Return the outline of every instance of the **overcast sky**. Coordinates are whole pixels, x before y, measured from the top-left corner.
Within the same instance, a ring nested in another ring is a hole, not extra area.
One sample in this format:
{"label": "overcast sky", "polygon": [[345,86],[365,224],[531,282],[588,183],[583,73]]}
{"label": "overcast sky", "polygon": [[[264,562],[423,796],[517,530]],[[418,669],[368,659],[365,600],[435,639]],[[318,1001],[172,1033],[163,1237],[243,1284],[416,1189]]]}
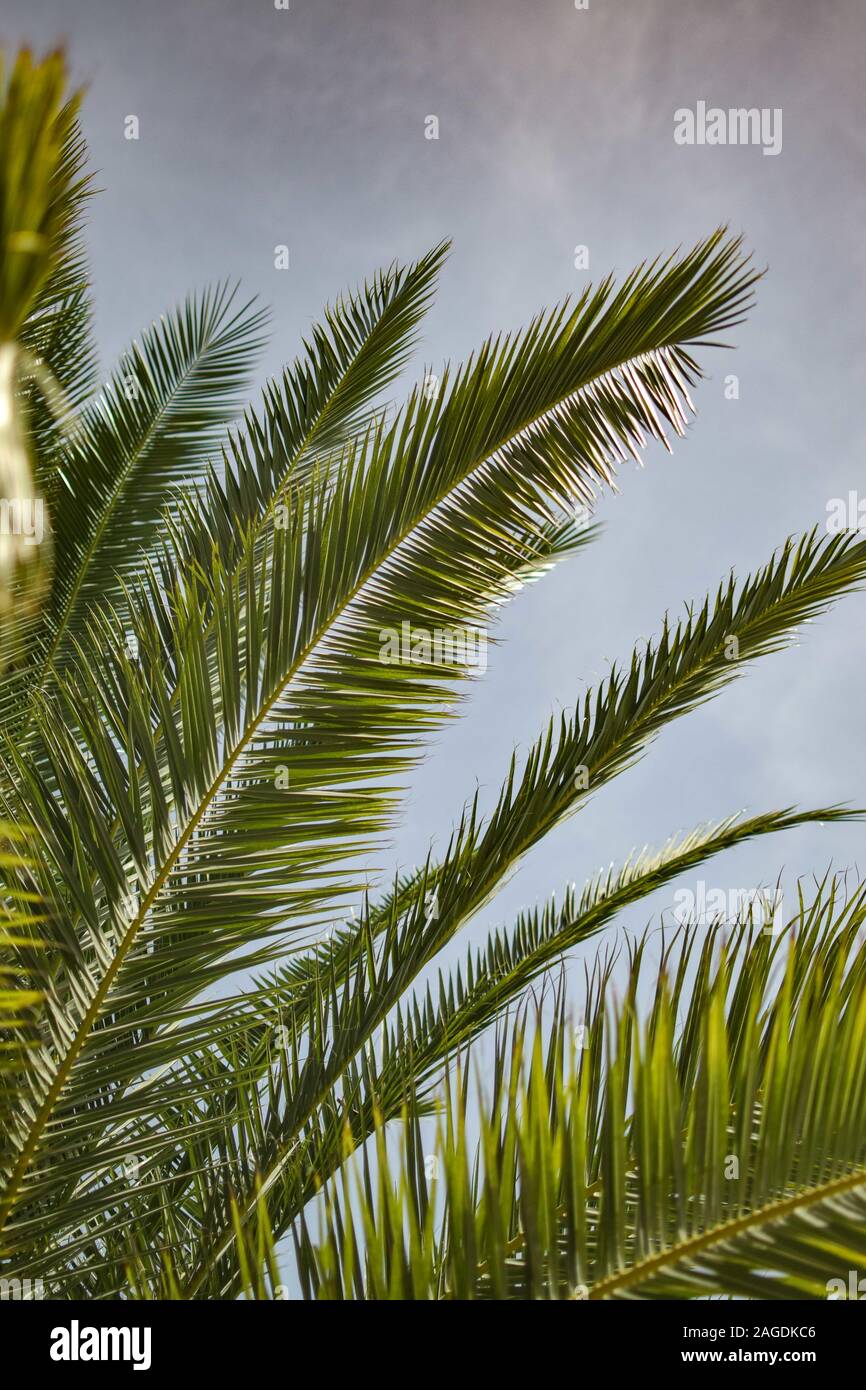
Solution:
{"label": "overcast sky", "polygon": [[[672,459],[652,450],[644,472],[624,470],[620,496],[603,505],[604,538],[512,605],[464,719],[440,739],[417,777],[392,849],[393,862],[415,862],[433,835],[441,842],[475,784],[496,788],[514,745],[527,746],[551,712],[566,706],[687,599],[701,598],[732,565],[741,574],[761,563],[789,533],[825,521],[828,499],[866,490],[863,411],[864,169],[863,63],[866,12],[861,0],[592,0],[584,12],[568,0],[292,0],[288,13],[258,0],[3,0],[0,39],[42,48],[65,38],[76,79],[88,84],[83,121],[103,192],[92,206],[90,240],[103,368],[154,315],[213,278],[236,275],[274,307],[273,336],[262,378],[288,360],[322,303],[393,257],[412,258],[446,235],[455,241],[417,367],[464,355],[492,329],[511,328],[587,281],[698,239],[723,221],[742,233],[768,274],[733,354],[703,354],[711,375],[697,394],[698,418]],[[767,660],[710,706],[671,727],[643,760],[533,854],[485,919],[507,921],[514,911],[640,846],[730,812],[866,800],[864,597],[856,595],[806,631],[803,646]],[[774,880],[781,867],[805,875],[862,860],[862,829],[810,829],[757,843],[710,865],[700,876],[724,889]],[[680,146],[674,140],[674,112],[698,104],[783,110],[783,142],[775,158],[754,146]],[[274,270],[274,245],[290,246],[291,270]],[[739,400],[725,400],[724,376],[739,375]],[[573,266],[578,243],[589,247],[589,272]],[[140,140],[123,138],[129,114],[139,117]],[[425,140],[425,117],[438,117],[439,140]],[[626,918],[636,928],[650,916],[649,905]],[[657,911],[674,899],[669,888],[652,904]]]}

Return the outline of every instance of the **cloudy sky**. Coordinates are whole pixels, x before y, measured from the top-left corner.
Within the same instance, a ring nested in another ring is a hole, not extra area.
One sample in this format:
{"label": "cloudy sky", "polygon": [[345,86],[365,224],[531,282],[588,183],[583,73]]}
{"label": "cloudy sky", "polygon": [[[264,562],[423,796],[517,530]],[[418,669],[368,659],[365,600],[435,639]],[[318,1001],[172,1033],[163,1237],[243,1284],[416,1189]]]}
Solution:
{"label": "cloudy sky", "polygon": [[[515,745],[526,747],[552,712],[565,707],[688,599],[701,598],[732,566],[741,574],[761,563],[788,534],[825,521],[829,500],[866,487],[863,410],[864,144],[862,63],[866,16],[861,0],[591,0],[585,11],[568,0],[293,0],[287,12],[256,0],[3,0],[0,40],[43,48],[64,39],[76,79],[88,85],[83,120],[103,191],[92,207],[90,240],[103,367],[157,313],[212,279],[235,275],[273,307],[273,336],[261,380],[288,359],[323,302],[393,258],[412,259],[445,235],[455,241],[419,357],[418,370],[467,353],[492,329],[519,327],[534,312],[611,270],[624,273],[640,259],[693,242],[723,222],[742,234],[767,274],[751,319],[736,332],[736,354],[704,355],[711,375],[697,394],[698,418],[672,459],[653,450],[644,471],[624,470],[620,495],[601,506],[606,533],[595,546],[519,598],[503,620],[486,679],[475,685],[465,718],[439,740],[413,784],[392,849],[393,862],[412,863],[446,831],[477,784],[493,792]],[[671,728],[640,763],[533,853],[486,918],[496,920],[644,844],[734,811],[866,801],[864,597],[856,595],[805,631],[803,645],[763,663],[713,704]],[[809,829],[742,849],[703,871],[712,886],[738,888],[865,861],[861,827]],[[776,158],[753,146],[682,146],[674,142],[674,112],[698,104],[782,109],[784,142]],[[291,270],[274,269],[276,244],[290,246]],[[724,376],[739,377],[739,400],[725,399]],[[574,268],[577,244],[589,247],[589,271]],[[138,116],[140,140],[124,139],[125,118]],[[439,140],[424,139],[429,115],[439,119]],[[651,915],[649,905],[627,919],[637,928]],[[671,888],[651,908],[671,905]]]}

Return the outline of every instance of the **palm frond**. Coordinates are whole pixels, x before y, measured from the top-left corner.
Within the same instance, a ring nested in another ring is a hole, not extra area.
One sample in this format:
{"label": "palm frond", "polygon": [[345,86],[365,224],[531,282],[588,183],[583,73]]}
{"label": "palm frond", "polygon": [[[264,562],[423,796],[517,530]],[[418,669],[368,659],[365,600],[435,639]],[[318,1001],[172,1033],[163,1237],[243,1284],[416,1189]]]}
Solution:
{"label": "palm frond", "polygon": [[124,357],[100,395],[87,404],[66,436],[56,467],[53,549],[56,572],[50,602],[35,623],[22,630],[9,677],[0,691],[0,717],[15,727],[30,714],[26,696],[32,686],[42,690],[67,663],[86,624],[89,611],[99,602],[123,600],[122,580],[139,565],[141,554],[159,534],[159,521],[171,490],[203,469],[225,425],[239,407],[240,394],[260,345],[266,315],[249,305],[235,306],[236,293],[223,286],[188,300],[183,309],[153,325]]}
{"label": "palm frond", "polygon": [[[160,1160],[147,1127],[131,1122],[122,1135],[131,1152],[149,1153],[151,1180],[161,1173],[165,1211],[170,1212],[173,1231],[186,1231],[181,1250],[173,1249],[172,1275],[180,1297],[237,1294],[235,1243],[266,1214],[269,1229],[281,1235],[345,1158],[346,1133],[359,1145],[380,1126],[399,1117],[410,1087],[414,1114],[422,1113],[447,1065],[524,997],[528,986],[562,959],[564,952],[589,939],[627,907],[694,866],[746,840],[814,821],[848,819],[849,813],[830,810],[795,814],[784,812],[722,824],[670,842],[659,854],[643,853],[546,908],[521,917],[511,933],[493,933],[486,948],[470,953],[464,966],[406,1002],[405,990],[444,942],[422,881],[367,914],[353,933],[344,933],[280,971],[275,985],[246,998],[246,1012],[234,1008],[187,1035],[184,1045],[197,1044],[196,1054],[149,1093],[177,1147],[177,1160],[169,1166]],[[137,1227],[140,1246],[159,1250],[174,1240],[159,1213]],[[115,1227],[103,1236],[116,1247],[115,1266],[127,1248],[125,1229]],[[94,1215],[105,1207],[105,1190],[91,1193]],[[116,1154],[119,1135],[114,1133],[102,1151]],[[149,1277],[161,1288],[158,1260]],[[118,1202],[130,1199],[115,1183]],[[77,1195],[88,1212],[84,1186]]]}
{"label": "palm frond", "polygon": [[[665,271],[634,276],[602,313],[602,292],[565,320],[561,310],[502,352],[487,348],[440,405],[415,392],[405,413],[389,427],[378,425],[344,461],[338,479],[314,480],[288,508],[284,528],[275,528],[262,552],[259,533],[248,534],[240,562],[222,566],[212,555],[209,575],[165,594],[167,573],[150,584],[138,643],[154,665],[173,650],[177,684],[162,716],[161,736],[174,700],[197,711],[195,763],[214,771],[200,786],[205,801],[177,842],[185,856],[198,855],[196,902],[186,910],[207,913],[208,849],[219,843],[219,894],[231,890],[239,919],[250,878],[251,827],[259,823],[258,876],[248,910],[258,916],[269,886],[273,910],[292,911],[302,875],[297,865],[291,897],[278,895],[289,865],[282,856],[288,840],[305,841],[307,870],[316,867],[311,845],[327,836],[329,848],[365,849],[365,837],[388,817],[393,794],[371,788],[405,764],[418,738],[447,712],[466,661],[384,662],[382,633],[409,623],[410,630],[464,632],[483,620],[514,590],[514,580],[545,559],[563,495],[584,499],[590,483],[609,476],[610,457],[594,439],[603,428],[626,439],[641,424],[655,430],[667,396],[651,363],[645,369],[656,385],[656,406],[650,410],[647,385],[623,396],[581,398],[582,343],[591,326],[619,346],[629,313],[646,320],[646,351],[670,334],[670,299],[678,302],[693,279],[697,311],[679,310],[677,325],[687,336],[726,320],[751,282],[732,245],[714,239]],[[530,468],[525,434],[526,383],[545,366],[552,379],[534,426]],[[584,445],[568,465],[557,450],[565,419]],[[99,663],[112,638],[106,625],[83,664]],[[214,762],[218,721],[227,732],[219,769]],[[286,798],[277,771],[287,766],[292,789]],[[265,855],[281,854],[269,885]],[[174,795],[185,780],[179,765],[170,776]],[[565,397],[565,358],[576,399]],[[113,717],[125,723],[124,707],[114,700]],[[233,871],[231,846],[243,855]],[[591,353],[590,370],[606,370]]]}
{"label": "palm frond", "polygon": [[296,585],[292,604],[304,602],[316,621],[304,620],[305,646],[283,677],[284,694],[271,705],[275,718],[288,698],[296,720],[315,726],[315,709],[331,711],[325,736],[347,748],[353,726],[385,716],[386,704],[395,702],[423,728],[447,711],[459,663],[445,661],[440,670],[383,665],[381,633],[404,629],[460,635],[489,619],[491,609],[513,590],[513,574],[544,555],[547,531],[560,522],[559,507],[589,509],[599,486],[613,483],[614,468],[648,441],[683,431],[691,403],[688,391],[701,372],[687,348],[738,322],[749,303],[756,275],[742,258],[739,242],[719,232],[685,256],[637,268],[616,291],[611,280],[535,320],[522,335],[488,340],[475,358],[454,374],[445,369],[437,396],[420,387],[390,426],[380,418],[343,462],[336,497],[320,456],[333,441],[317,442],[320,463],[305,497],[289,496],[280,481],[293,450],[279,444],[284,431],[250,426],[247,437],[233,443],[225,486],[211,474],[203,506],[178,518],[173,545],[147,588],[162,642],[161,660],[180,678],[188,622],[177,624],[171,609],[190,600],[174,593],[179,566],[195,589],[195,621],[206,624],[212,703],[221,703],[212,581],[214,551],[225,568],[222,584],[238,582],[238,603],[246,601],[246,570],[262,590],[262,622],[266,622],[272,586],[260,573],[268,544],[276,557],[275,527],[292,532],[303,549],[304,585]]}
{"label": "palm frond", "polygon": [[[96,610],[106,602],[124,606],[125,585],[168,531],[175,541],[168,567],[172,578],[185,566],[208,565],[213,544],[234,556],[250,525],[269,521],[290,478],[300,480],[313,459],[335,448],[366,422],[376,397],[405,363],[446,249],[441,245],[411,267],[393,266],[325,312],[324,325],[314,325],[303,357],[286,370],[281,383],[267,386],[262,415],[246,411],[243,435],[230,437],[224,482],[210,460],[220,444],[223,425],[232,417],[247,370],[258,348],[266,315],[233,306],[237,293],[224,286],[189,301],[181,312],[153,327],[123,359],[102,395],[84,411],[62,463],[59,513],[65,522],[58,540],[58,579],[48,620],[22,633],[20,646],[29,656],[1,693],[9,720],[33,718],[27,698],[33,687],[50,688],[54,668],[62,670]],[[203,502],[197,506],[187,484],[201,481]]]}
{"label": "palm frond", "polygon": [[543,1026],[520,1014],[500,1036],[481,1108],[478,1152],[469,1143],[469,1088],[456,1081],[446,1089],[434,1138],[425,1138],[407,1101],[399,1147],[377,1146],[374,1176],[369,1154],[330,1191],[318,1242],[304,1219],[297,1226],[296,1251],[305,1293],[317,1298],[688,1298],[712,1295],[765,1299],[838,1297],[859,1267],[866,1174],[864,1159],[866,953],[860,936],[866,909],[861,889],[848,901],[834,881],[810,904],[802,903],[787,932],[773,940],[746,922],[714,929],[700,942],[689,928],[664,941],[654,973],[646,936],[631,948],[629,973],[616,1005],[609,998],[614,961],[608,956],[589,974],[579,1027],[570,1026],[562,992]]}
{"label": "palm frond", "polygon": [[301,356],[285,369],[281,380],[268,383],[260,411],[245,411],[243,431],[230,435],[223,456],[223,475],[209,468],[197,505],[185,508],[178,518],[169,517],[173,543],[168,562],[171,569],[199,564],[207,568],[215,549],[229,570],[236,566],[250,528],[262,536],[279,521],[279,508],[309,477],[314,468],[322,466],[381,415],[380,394],[401,374],[416,344],[418,326],[430,302],[449,243],[442,242],[408,267],[395,263],[324,310],[322,323],[314,324]]}

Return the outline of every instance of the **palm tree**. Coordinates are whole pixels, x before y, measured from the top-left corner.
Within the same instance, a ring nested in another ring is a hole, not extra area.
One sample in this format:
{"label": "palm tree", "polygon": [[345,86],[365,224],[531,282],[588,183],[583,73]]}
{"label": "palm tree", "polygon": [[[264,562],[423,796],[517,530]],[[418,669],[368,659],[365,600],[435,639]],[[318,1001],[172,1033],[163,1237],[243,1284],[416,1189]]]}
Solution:
{"label": "palm tree", "polygon": [[[627,458],[685,428],[704,353],[747,312],[757,274],[725,231],[538,316],[520,333],[492,338],[433,391],[423,382],[396,411],[381,402],[409,355],[447,248],[383,272],[327,310],[297,359],[233,425],[263,335],[264,315],[224,286],[203,293],[144,333],[97,395],[79,215],[89,193],[74,106],[61,104],[58,58],[38,66],[21,56],[4,87],[3,254],[38,244],[43,275],[9,341],[32,352],[64,409],[51,411],[28,380],[14,399],[27,413],[30,468],[52,518],[53,582],[10,646],[0,688],[6,927],[0,1005],[7,1060],[0,1100],[0,1276],[41,1281],[52,1297],[280,1297],[292,1277],[307,1296],[419,1298],[814,1293],[862,1248],[865,975],[858,940],[865,894],[828,881],[777,938],[748,915],[725,936],[686,929],[664,944],[647,1008],[638,999],[649,943],[631,944],[626,995],[611,1003],[612,955],[590,968],[575,1028],[564,989],[532,991],[577,946],[657,887],[745,839],[852,812],[784,809],[699,829],[521,918],[456,970],[437,969],[439,955],[540,838],[636,759],[666,724],[703,702],[866,575],[866,542],[851,536],[789,538],[755,575],[725,581],[544,730],[521,763],[513,756],[492,814],[458,807],[444,855],[372,884],[404,775],[457,702],[472,666],[458,640],[424,660],[384,659],[385,633],[460,634],[487,627],[522,585],[580,550],[595,534],[578,519]],[[41,205],[63,210],[42,238],[10,182],[25,106],[46,147]],[[470,1050],[494,1029],[496,1046],[475,1098]]]}

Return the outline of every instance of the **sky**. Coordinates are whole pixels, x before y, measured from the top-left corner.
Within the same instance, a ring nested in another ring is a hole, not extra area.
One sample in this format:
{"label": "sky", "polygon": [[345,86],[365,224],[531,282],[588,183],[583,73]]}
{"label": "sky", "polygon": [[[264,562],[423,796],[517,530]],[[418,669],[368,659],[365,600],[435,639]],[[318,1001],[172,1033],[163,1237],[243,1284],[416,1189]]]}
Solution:
{"label": "sky", "polygon": [[[723,222],[742,235],[765,274],[752,315],[731,336],[736,352],[701,354],[709,376],[696,393],[697,417],[671,458],[653,447],[643,469],[623,469],[619,495],[601,503],[602,539],[520,596],[503,617],[484,681],[474,682],[463,718],[436,739],[412,784],[381,869],[418,862],[432,839],[439,847],[476,786],[489,801],[511,756],[650,634],[729,573],[753,570],[790,534],[825,523],[832,498],[866,497],[863,316],[865,254],[863,68],[866,13],[861,0],[591,0],[584,10],[567,0],[291,0],[288,10],[251,0],[2,0],[0,42],[43,50],[64,41],[75,80],[87,86],[82,119],[102,192],[92,205],[88,233],[103,371],[134,335],[188,291],[229,275],[273,307],[272,336],[258,382],[289,361],[324,303],[392,259],[411,260],[445,236],[454,243],[411,378],[468,354],[491,331],[521,327],[533,313],[608,273],[698,240]],[[715,701],[669,728],[641,761],[537,847],[470,936],[640,848],[734,812],[866,802],[866,740],[863,735],[866,596],[848,597],[804,632],[801,646],[765,660]],[[865,863],[862,825],[807,828],[740,848],[683,881],[731,891]],[[781,150],[769,157],[759,145],[677,144],[675,112],[696,106],[781,110]],[[672,906],[673,885],[622,918],[634,930]],[[290,270],[275,269],[274,246],[289,246]],[[737,374],[739,398],[726,398],[725,376]],[[589,268],[575,266],[575,246],[587,247]],[[138,140],[125,139],[130,114],[138,117]],[[439,139],[424,138],[435,115]]]}

